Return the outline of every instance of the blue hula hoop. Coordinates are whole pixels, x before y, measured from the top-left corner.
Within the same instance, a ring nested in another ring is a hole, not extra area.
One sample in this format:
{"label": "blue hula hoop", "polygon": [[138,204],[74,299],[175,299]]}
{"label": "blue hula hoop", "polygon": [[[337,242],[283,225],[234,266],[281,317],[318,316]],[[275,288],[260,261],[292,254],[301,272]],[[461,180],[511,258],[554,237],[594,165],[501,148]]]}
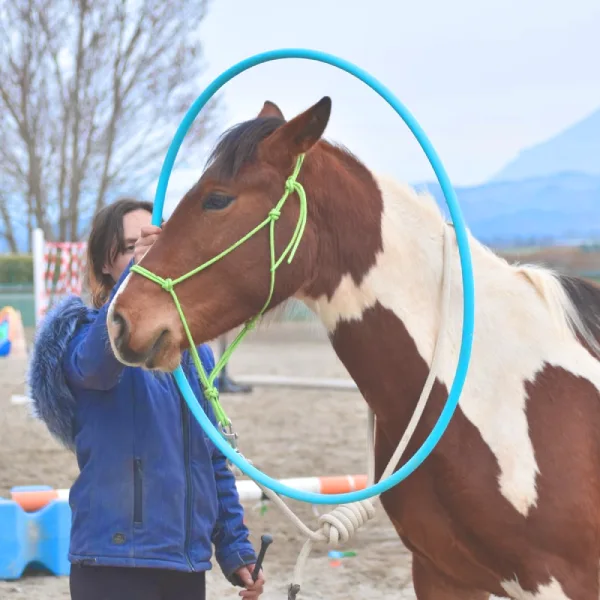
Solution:
{"label": "blue hula hoop", "polygon": [[187,132],[203,107],[224,84],[242,72],[262,63],[287,58],[314,60],[340,68],[364,82],[388,103],[405,122],[419,143],[434,170],[444,195],[454,227],[460,259],[463,288],[463,326],[460,352],[455,376],[444,408],[430,434],[415,454],[398,470],[384,480],[362,490],[339,494],[321,494],[302,491],[285,485],[267,475],[250,464],[228,444],[203,411],[180,366],[172,374],[190,410],[210,439],[227,458],[248,476],[278,494],[300,501],[313,504],[338,504],[356,502],[385,492],[405,479],[423,462],[436,446],[446,429],[458,404],[470,363],[474,326],[474,280],[467,232],[463,220],[457,198],[448,176],[435,150],[417,121],[392,92],[365,71],[345,60],[330,54],[308,49],[285,48],[257,54],[241,61],[219,75],[193,103],[179,125],[164,160],[156,190],[152,220],[155,225],[160,225],[168,183],[176,157]]}

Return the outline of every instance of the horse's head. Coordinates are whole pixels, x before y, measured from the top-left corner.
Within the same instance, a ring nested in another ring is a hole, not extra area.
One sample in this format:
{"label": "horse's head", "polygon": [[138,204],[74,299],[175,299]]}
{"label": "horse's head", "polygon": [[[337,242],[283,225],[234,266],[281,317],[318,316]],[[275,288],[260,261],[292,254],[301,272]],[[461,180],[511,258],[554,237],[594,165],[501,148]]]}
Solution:
{"label": "horse's head", "polygon": [[[287,123],[280,110],[267,101],[256,119],[236,125],[224,135],[214,150],[205,171],[195,186],[188,191],[166,223],[158,240],[140,262],[140,266],[163,278],[176,279],[219,255],[236,243],[267,218],[284,193],[286,181],[293,172],[299,156],[310,151],[297,179],[304,184],[308,194],[309,218],[300,244],[291,264],[285,262],[277,269],[270,309],[296,294],[301,294],[313,279],[318,245],[316,231],[310,213],[319,209],[312,202],[310,189],[314,189],[321,169],[319,142],[329,120],[332,101],[327,96]],[[265,226],[231,252],[201,271],[178,284],[175,289],[196,344],[206,342],[243,323],[261,310],[269,295],[271,254],[269,226]],[[113,300],[108,315],[108,332],[116,356],[124,362],[160,369],[173,369],[179,362],[180,353],[188,344],[173,298],[158,284],[137,273],[131,273]],[[287,247],[297,226],[300,207],[298,198],[293,192],[286,201],[274,226],[274,249],[277,257]]]}

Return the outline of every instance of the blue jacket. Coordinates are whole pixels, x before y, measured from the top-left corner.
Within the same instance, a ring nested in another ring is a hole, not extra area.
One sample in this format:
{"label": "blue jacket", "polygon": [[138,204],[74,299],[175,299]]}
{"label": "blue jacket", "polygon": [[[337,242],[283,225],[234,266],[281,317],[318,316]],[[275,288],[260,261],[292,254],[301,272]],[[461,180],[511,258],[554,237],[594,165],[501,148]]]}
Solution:
{"label": "blue jacket", "polygon": [[[114,358],[107,336],[106,315],[110,301],[98,310],[87,308],[79,298],[69,297],[56,306],[45,318],[36,337],[28,378],[35,414],[43,420],[51,433],[76,454],[80,473],[70,490],[69,501],[73,513],[69,555],[70,562],[99,565],[159,567],[184,571],[203,571],[211,568],[212,543],[215,547],[215,556],[225,576],[233,583],[240,583],[233,574],[239,567],[256,561],[254,549],[249,542],[233,474],[227,466],[226,459],[205,434],[189,410],[171,376],[125,366]],[[216,422],[210,403],[204,398],[190,355],[184,352],[182,365],[197,396],[212,421]],[[209,346],[197,348],[207,373],[214,367],[214,358]],[[128,267],[114,289],[111,299],[128,272]]]}

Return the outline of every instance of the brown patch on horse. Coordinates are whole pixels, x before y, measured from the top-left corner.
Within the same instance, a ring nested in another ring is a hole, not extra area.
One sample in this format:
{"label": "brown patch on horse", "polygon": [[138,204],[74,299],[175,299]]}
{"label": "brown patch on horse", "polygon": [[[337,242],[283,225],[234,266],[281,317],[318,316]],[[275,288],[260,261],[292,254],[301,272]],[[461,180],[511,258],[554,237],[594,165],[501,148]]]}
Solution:
{"label": "brown patch on horse", "polygon": [[526,526],[531,542],[538,552],[532,552],[525,567],[538,579],[546,571],[560,581],[568,598],[577,598],[598,597],[598,560],[600,549],[600,391],[588,380],[555,366],[545,365],[534,380],[526,383],[528,425],[539,471],[537,479],[538,503],[527,518]]}
{"label": "brown patch on horse", "polygon": [[414,589],[419,600],[489,600],[490,594],[486,592],[476,591],[458,584],[438,571],[433,564],[421,557],[415,556],[413,560],[412,568]]}
{"label": "brown patch on horse", "polygon": [[318,246],[313,279],[303,290],[304,295],[314,299],[324,296],[331,299],[343,276],[348,274],[356,285],[360,285],[364,277],[375,264],[378,252],[383,248],[381,225],[383,209],[383,199],[373,175],[357,158],[338,146],[323,141],[318,144],[318,152],[301,173],[301,179],[305,182],[313,226],[320,232],[317,238]]}

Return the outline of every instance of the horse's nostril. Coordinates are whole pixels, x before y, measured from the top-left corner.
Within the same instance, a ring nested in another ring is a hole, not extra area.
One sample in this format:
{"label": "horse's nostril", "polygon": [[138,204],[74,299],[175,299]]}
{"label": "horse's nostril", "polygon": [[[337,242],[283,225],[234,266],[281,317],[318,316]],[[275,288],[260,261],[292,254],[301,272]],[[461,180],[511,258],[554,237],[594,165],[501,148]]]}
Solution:
{"label": "horse's nostril", "polygon": [[145,364],[147,368],[151,369],[155,368],[156,364],[156,359],[158,354],[166,341],[169,334],[169,330],[164,329],[157,338],[147,355]]}
{"label": "horse's nostril", "polygon": [[128,326],[126,321],[123,316],[119,313],[115,311],[112,316],[112,321],[116,328],[116,333],[115,340],[118,345],[126,338]]}

